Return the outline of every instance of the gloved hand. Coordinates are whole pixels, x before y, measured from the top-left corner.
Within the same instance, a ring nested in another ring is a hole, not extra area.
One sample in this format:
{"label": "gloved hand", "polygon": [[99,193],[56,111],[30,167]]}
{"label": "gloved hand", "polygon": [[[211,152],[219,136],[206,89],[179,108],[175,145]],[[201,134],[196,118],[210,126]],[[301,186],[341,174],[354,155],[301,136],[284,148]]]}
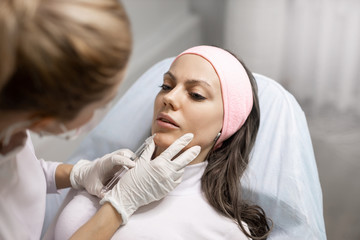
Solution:
{"label": "gloved hand", "polygon": [[135,166],[135,163],[129,158],[134,156],[133,152],[127,149],[121,149],[113,152],[93,161],[85,160],[81,160],[74,165],[72,170],[70,174],[70,178],[71,184],[74,189],[80,189],[85,188],[90,194],[95,195],[101,198],[101,190],[104,185],[103,184],[108,180],[119,170],[121,166],[125,166],[131,168]]}
{"label": "gloved hand", "polygon": [[126,224],[129,218],[139,207],[162,198],[176,187],[181,181],[185,166],[197,157],[200,152],[200,147],[196,146],[192,147],[184,152],[174,160],[170,160],[179,153],[193,138],[193,134],[186,134],[177,140],[162,153],[152,161],[151,158],[155,149],[155,143],[153,141],[136,162],[136,166],[123,175],[122,177],[112,190],[106,193],[100,204],[104,204],[106,202],[110,202],[115,209],[121,214],[123,222],[122,224]]}

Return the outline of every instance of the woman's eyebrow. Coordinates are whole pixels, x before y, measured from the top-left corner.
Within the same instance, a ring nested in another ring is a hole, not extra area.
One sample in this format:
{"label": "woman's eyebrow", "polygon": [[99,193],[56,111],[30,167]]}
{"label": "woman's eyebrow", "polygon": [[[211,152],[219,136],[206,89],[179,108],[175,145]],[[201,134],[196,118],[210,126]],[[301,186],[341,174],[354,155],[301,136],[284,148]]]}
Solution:
{"label": "woman's eyebrow", "polygon": [[[207,87],[211,88],[211,86],[207,81],[194,79],[188,79],[186,82],[186,84],[193,85],[205,85],[203,86]],[[164,74],[164,78],[167,74],[171,79],[172,80],[176,82],[177,80],[175,76],[169,71]]]}
{"label": "woman's eyebrow", "polygon": [[171,79],[176,82],[176,77],[169,71],[165,73],[164,74],[164,78],[166,75],[170,76]]}
{"label": "woman's eyebrow", "polygon": [[206,87],[211,88],[211,86],[208,82],[203,80],[189,79],[190,80],[186,81],[186,84],[193,85],[202,85]]}

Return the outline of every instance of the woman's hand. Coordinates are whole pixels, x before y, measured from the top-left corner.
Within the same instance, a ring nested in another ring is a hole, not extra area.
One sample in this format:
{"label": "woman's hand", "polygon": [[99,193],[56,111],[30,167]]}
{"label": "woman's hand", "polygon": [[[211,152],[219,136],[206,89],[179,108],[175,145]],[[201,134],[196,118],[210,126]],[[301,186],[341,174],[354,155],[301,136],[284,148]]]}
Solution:
{"label": "woman's hand", "polygon": [[196,158],[200,151],[200,147],[196,146],[192,147],[173,160],[171,159],[178,154],[193,138],[193,134],[186,134],[177,140],[162,153],[152,161],[151,158],[155,149],[155,145],[154,140],[147,148],[136,163],[135,167],[131,169],[125,174],[122,177],[112,190],[106,193],[100,203],[103,204],[109,201],[115,209],[121,214],[123,224],[126,224],[129,218],[139,207],[162,198],[176,187],[181,181],[185,166]]}
{"label": "woman's hand", "polygon": [[72,170],[70,174],[70,179],[72,187],[76,189],[80,189],[85,188],[90,194],[98,196],[100,198],[102,197],[101,190],[104,185],[103,184],[108,180],[118,171],[121,166],[125,166],[131,168],[135,166],[135,163],[129,158],[134,156],[133,152],[127,149],[122,149],[106,155],[101,158],[97,159],[93,161],[85,160],[81,160],[73,166]]}

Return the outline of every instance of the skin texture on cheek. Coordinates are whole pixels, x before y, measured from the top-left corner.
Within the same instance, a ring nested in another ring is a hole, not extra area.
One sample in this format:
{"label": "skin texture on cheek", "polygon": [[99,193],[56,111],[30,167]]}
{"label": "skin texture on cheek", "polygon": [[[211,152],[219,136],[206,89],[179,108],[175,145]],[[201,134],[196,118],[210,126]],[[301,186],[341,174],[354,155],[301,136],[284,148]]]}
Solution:
{"label": "skin texture on cheek", "polygon": [[157,147],[156,150],[156,154],[158,155],[173,143],[177,139],[187,133],[191,133],[194,134],[194,139],[186,146],[182,152],[192,147],[192,146],[199,145],[203,151],[209,151],[212,147],[216,136],[221,129],[222,125],[222,110],[219,115],[219,113],[214,113],[210,111],[204,111],[208,113],[205,115],[195,107],[187,106],[185,109],[179,110],[175,116],[186,116],[181,123],[179,129],[170,130],[158,128],[154,123],[152,129],[152,134],[156,133],[154,140]]}

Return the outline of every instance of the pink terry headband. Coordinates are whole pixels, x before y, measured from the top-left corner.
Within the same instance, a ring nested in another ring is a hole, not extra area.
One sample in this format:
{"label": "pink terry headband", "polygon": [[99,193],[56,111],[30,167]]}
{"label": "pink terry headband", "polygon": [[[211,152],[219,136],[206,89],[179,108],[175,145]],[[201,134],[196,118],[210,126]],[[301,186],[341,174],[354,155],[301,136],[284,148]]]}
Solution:
{"label": "pink terry headband", "polygon": [[251,83],[245,69],[239,61],[231,54],[223,49],[211,46],[197,46],[184,51],[178,55],[174,61],[181,56],[185,54],[194,54],[202,57],[208,61],[214,68],[220,80],[222,95],[224,111],[223,125],[222,127],[221,134],[215,145],[215,148],[220,147],[222,142],[230,137],[238,130],[239,130],[246,120],[253,106],[253,99]]}

